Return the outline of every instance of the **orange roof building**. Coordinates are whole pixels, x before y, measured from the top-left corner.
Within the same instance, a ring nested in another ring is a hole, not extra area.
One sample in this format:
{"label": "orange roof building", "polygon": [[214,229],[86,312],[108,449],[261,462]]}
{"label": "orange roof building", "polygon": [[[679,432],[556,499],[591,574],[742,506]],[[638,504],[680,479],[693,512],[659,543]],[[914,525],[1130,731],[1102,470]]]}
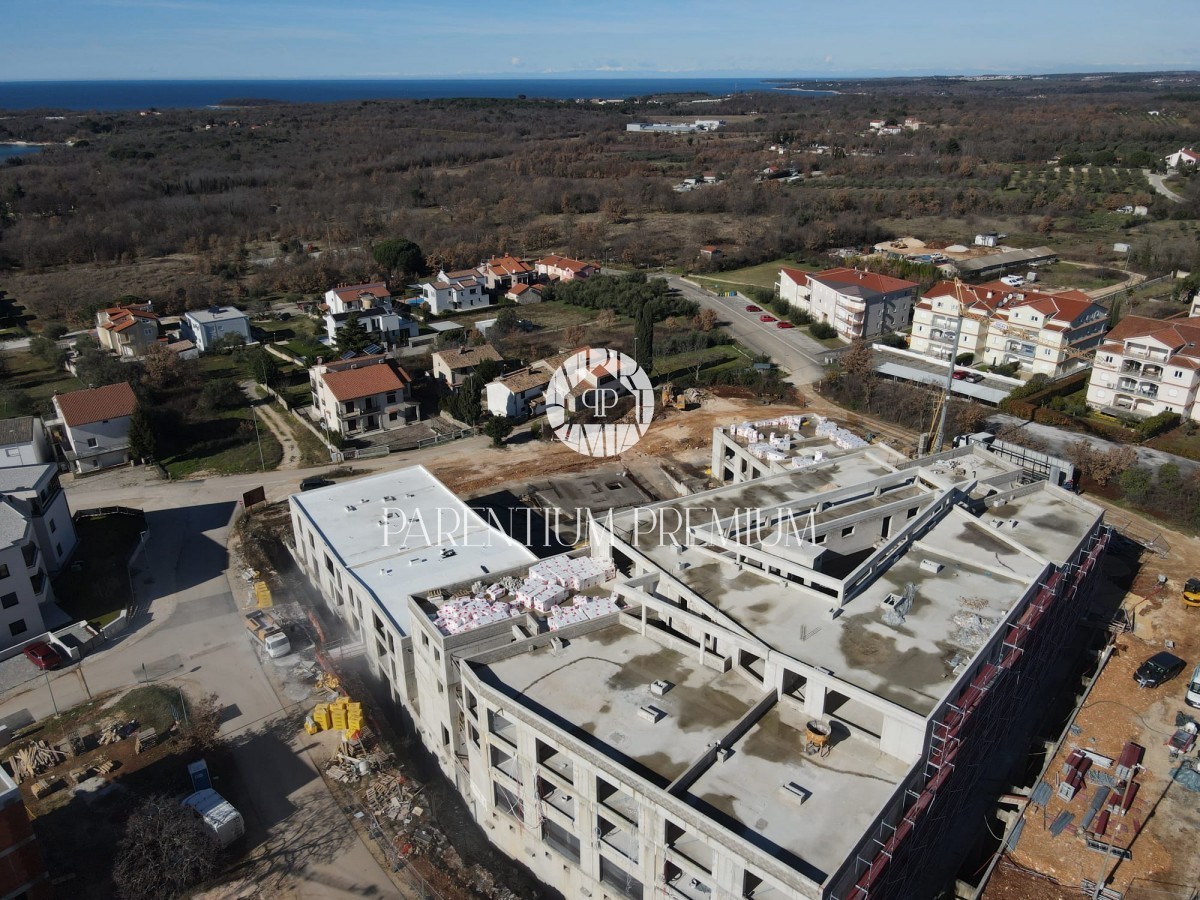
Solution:
{"label": "orange roof building", "polygon": [[388,355],[375,355],[319,364],[310,369],[310,386],[313,398],[313,410],[323,427],[330,433],[350,437],[403,427],[418,414],[410,396],[411,376]]}
{"label": "orange roof building", "polygon": [[129,435],[131,418],[137,406],[136,396],[128,383],[120,382],[115,384],[54,395],[53,402],[61,428],[58,432],[63,453],[76,472],[89,472],[130,462]]}

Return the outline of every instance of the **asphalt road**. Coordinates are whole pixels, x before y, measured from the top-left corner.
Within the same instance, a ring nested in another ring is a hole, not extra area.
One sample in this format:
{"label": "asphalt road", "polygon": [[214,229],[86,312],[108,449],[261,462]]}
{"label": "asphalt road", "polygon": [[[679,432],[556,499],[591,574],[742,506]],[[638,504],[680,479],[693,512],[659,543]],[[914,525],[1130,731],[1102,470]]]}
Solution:
{"label": "asphalt road", "polygon": [[1148,169],[1142,170],[1151,186],[1157,193],[1176,203],[1180,203],[1184,202],[1184,198],[1171,190],[1164,184],[1165,175],[1161,174],[1155,173]]}
{"label": "asphalt road", "polygon": [[671,286],[684,296],[715,312],[722,327],[747,349],[759,354],[764,354],[789,373],[788,382],[797,386],[808,385],[820,380],[824,375],[823,359],[829,350],[800,328],[778,329],[775,323],[762,323],[759,317],[764,314],[774,314],[768,309],[755,313],[745,312],[745,306],[753,302],[743,297],[722,298],[680,277],[663,275]]}

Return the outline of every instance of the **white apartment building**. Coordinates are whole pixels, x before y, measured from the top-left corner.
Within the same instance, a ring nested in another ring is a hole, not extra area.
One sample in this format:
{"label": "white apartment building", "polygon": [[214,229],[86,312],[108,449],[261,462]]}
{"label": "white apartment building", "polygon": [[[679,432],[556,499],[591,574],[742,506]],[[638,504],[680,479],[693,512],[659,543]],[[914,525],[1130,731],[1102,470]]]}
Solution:
{"label": "white apartment building", "polygon": [[337,341],[337,332],[351,317],[355,317],[368,334],[384,348],[408,342],[419,334],[419,326],[415,320],[386,308],[369,308],[363,311],[330,312],[325,315],[326,334],[331,342]]}
{"label": "white apartment building", "polygon": [[443,269],[433,281],[412,286],[420,291],[423,302],[429,305],[431,313],[436,315],[489,306],[491,302],[490,297],[484,288],[483,277],[473,270],[451,273],[446,273]]}
{"label": "white apartment building", "polygon": [[1082,292],[1073,290],[1048,294],[1037,292],[1014,292],[1013,298],[996,310],[989,325],[984,359],[992,366],[1018,362],[1020,377],[1027,378],[1039,374],[1055,378],[1086,367],[1090,355],[1100,344],[1107,329],[1108,312]]}
{"label": "white apartment building", "polygon": [[[914,310],[909,350],[939,362],[970,353],[974,362],[995,365],[1018,362],[1020,378],[1027,379],[1036,373],[1056,378],[1086,366],[1086,357],[1100,343],[1107,325],[1107,312],[1080,291],[1041,292],[1017,289],[998,281],[973,286],[943,280],[922,295]],[[961,315],[962,322],[957,344],[954,335]]]}
{"label": "white apartment building", "polygon": [[[1108,536],[1101,509],[1048,483],[1022,484],[1020,467],[974,446],[911,462],[866,446],[827,461],[591,520],[589,552],[535,562],[530,552],[468,510],[421,467],[390,472],[290,497],[296,557],[329,606],[366,643],[366,657],[491,842],[567,897],[804,898],[917,895],[929,859],[921,851],[962,827],[958,798],[976,790],[1002,740],[1026,726],[1036,697],[1050,686],[1043,667],[1087,604]],[[956,623],[965,616],[979,618],[971,635]],[[825,734],[828,755],[807,751]]]}
{"label": "white apartment building", "polygon": [[1164,412],[1174,412],[1186,419],[1200,420],[1200,318],[1162,320],[1128,315],[1109,333],[1096,353],[1087,394],[1087,402],[1091,407],[1149,416]]}
{"label": "white apartment building", "polygon": [[26,517],[32,528],[33,537],[41,551],[42,566],[50,575],[57,575],[65,566],[74,552],[78,540],[65,493],[61,487],[57,466],[53,464],[39,464],[0,470],[0,497],[6,498]]}
{"label": "white apartment building", "polygon": [[815,273],[803,273],[796,270],[782,269],[776,286],[781,296],[816,320],[831,323],[844,340],[874,337],[907,327],[911,322],[918,284],[862,270],[842,267]]}
{"label": "white apartment building", "polygon": [[240,336],[245,343],[250,343],[252,339],[249,317],[242,311],[233,307],[221,307],[215,306],[204,310],[192,310],[185,313],[181,321],[181,331],[184,337],[192,341],[200,353],[210,352],[219,341],[228,336]]}
{"label": "white apartment building", "polygon": [[62,425],[62,451],[74,470],[83,473],[130,462],[129,435],[131,419],[138,402],[128,382],[120,382],[111,385],[54,395],[53,402],[58,417],[50,423]]}
{"label": "white apartment building", "polygon": [[316,365],[309,370],[314,413],[320,423],[329,433],[349,437],[401,427],[417,416],[417,405],[410,400],[411,379],[407,372],[388,356],[370,356]]}

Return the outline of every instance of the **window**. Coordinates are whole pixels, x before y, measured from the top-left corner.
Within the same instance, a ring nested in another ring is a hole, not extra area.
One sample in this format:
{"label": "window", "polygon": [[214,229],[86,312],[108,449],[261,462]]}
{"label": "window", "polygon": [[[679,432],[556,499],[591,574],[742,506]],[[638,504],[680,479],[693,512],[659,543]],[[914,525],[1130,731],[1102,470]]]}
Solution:
{"label": "window", "polygon": [[450,742],[450,735],[446,727],[443,725],[441,729],[442,742],[443,746],[449,746]]}
{"label": "window", "polygon": [[0,564],[0,579],[9,577],[10,573],[7,564]]}
{"label": "window", "polygon": [[396,396],[395,392],[390,392],[386,394],[386,403],[394,403],[396,400]]}
{"label": "window", "polygon": [[0,607],[7,609],[16,606],[19,602],[18,596],[15,592],[11,592],[0,597]]}
{"label": "window", "polygon": [[10,633],[13,637],[19,635],[27,631],[27,626],[23,619],[18,619],[10,624]]}
{"label": "window", "polygon": [[854,526],[849,526],[842,528],[841,533],[841,537],[847,537],[853,534],[855,529]]}
{"label": "window", "polygon": [[56,532],[57,528],[56,522],[54,520],[50,520],[49,529],[51,533]]}
{"label": "window", "polygon": [[56,555],[61,558],[63,554],[62,546],[61,543],[56,543]]}
{"label": "window", "polygon": [[97,438],[88,438],[86,443],[88,448],[93,448],[97,447]]}

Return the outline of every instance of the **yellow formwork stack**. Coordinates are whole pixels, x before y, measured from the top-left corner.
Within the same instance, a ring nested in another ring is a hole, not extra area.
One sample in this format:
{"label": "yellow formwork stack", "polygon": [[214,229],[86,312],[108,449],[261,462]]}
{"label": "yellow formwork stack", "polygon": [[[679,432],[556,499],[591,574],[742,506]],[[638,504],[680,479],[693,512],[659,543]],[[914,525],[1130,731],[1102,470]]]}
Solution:
{"label": "yellow formwork stack", "polygon": [[343,696],[331,703],[318,705],[314,707],[310,718],[319,730],[341,730],[352,734],[362,729],[364,722],[364,716],[361,702],[353,702],[347,697]]}
{"label": "yellow formwork stack", "polygon": [[265,582],[259,580],[254,583],[254,590],[257,608],[268,608],[274,605],[271,591]]}

